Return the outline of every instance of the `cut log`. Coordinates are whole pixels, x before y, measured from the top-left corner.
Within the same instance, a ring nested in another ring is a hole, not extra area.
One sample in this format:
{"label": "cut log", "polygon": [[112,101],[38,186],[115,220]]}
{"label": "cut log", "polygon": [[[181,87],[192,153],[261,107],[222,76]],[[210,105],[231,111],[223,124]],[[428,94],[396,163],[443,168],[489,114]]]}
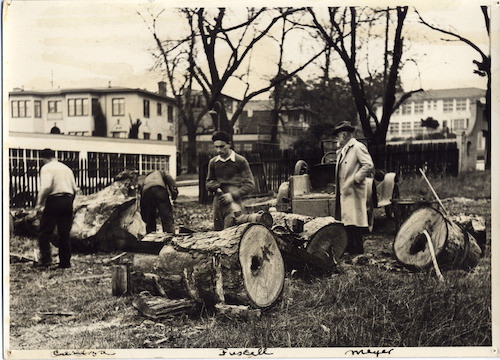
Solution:
{"label": "cut log", "polygon": [[300,234],[303,238],[308,239],[306,248],[307,252],[332,263],[332,266],[336,265],[344,253],[348,242],[347,235],[343,225],[341,222],[336,220],[332,217],[326,217],[322,218],[317,218],[309,222],[304,225],[304,232]]}
{"label": "cut log", "polygon": [[239,305],[250,305],[260,308],[271,306],[281,294],[284,282],[284,264],[273,233],[264,225],[253,223],[246,223],[218,231],[173,235],[169,244],[164,246],[159,255],[155,259],[142,256],[133,264],[132,271],[151,271],[158,275],[158,281],[169,297],[188,298],[204,302],[206,306],[211,307],[220,302]]}
{"label": "cut log", "polygon": [[[301,263],[311,265],[320,269],[330,271],[336,267],[345,250],[347,243],[347,236],[343,224],[332,217],[320,217],[316,218],[312,218],[303,225],[303,231],[299,233],[288,231],[284,228],[274,227],[275,233],[280,240],[278,244],[286,260],[291,262],[295,265]],[[293,222],[296,218],[285,217],[287,222]]]}
{"label": "cut log", "polygon": [[[70,236],[74,250],[87,252],[104,251],[112,251],[126,248],[123,244],[145,236],[145,225],[141,218],[136,202],[137,172],[127,170],[117,175],[113,183],[97,193],[86,195],[76,195],[73,205],[74,215]],[[32,209],[15,209],[10,212],[14,218],[14,229],[16,234],[35,237],[38,231],[40,216]]]}
{"label": "cut log", "polygon": [[487,241],[486,236],[486,225],[484,217],[476,215],[467,215],[461,214],[456,216],[450,216],[450,219],[457,224],[463,229],[465,230],[475,238],[482,252],[481,256],[485,254],[484,253]]}
{"label": "cut log", "polygon": [[153,320],[159,320],[172,317],[181,314],[190,314],[199,311],[199,304],[195,301],[191,299],[169,299],[165,297],[157,296],[153,296],[145,292],[136,297],[132,302],[132,305],[139,311],[141,315]]}
{"label": "cut log", "polygon": [[303,221],[304,224],[314,219],[313,217],[309,216],[302,215],[290,213],[275,211],[270,213],[273,219],[273,227],[282,227],[288,230],[291,230],[293,224],[297,219]]}
{"label": "cut log", "polygon": [[268,211],[259,210],[258,212],[250,214],[243,214],[236,217],[236,224],[251,223],[259,223],[268,227],[269,228],[271,228],[273,224],[273,219],[271,215]]}
{"label": "cut log", "polygon": [[481,254],[481,250],[476,241],[470,234],[463,230],[457,225],[448,219],[439,211],[431,207],[424,207],[417,210],[406,219],[401,226],[397,234],[393,244],[393,250],[398,260],[404,265],[409,268],[418,270],[422,269],[426,269],[432,266],[432,256],[423,230],[427,230],[431,238],[439,266],[442,269],[458,268],[469,269],[477,265]]}
{"label": "cut log", "polygon": [[113,267],[112,280],[112,294],[115,296],[122,296],[128,294],[130,291],[130,279],[129,268],[125,265],[117,265]]}

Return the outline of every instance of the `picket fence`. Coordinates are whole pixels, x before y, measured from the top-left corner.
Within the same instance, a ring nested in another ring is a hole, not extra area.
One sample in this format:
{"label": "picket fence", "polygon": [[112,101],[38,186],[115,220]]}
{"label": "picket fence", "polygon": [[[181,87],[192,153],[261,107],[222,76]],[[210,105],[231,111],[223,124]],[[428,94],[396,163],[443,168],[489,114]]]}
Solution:
{"label": "picket fence", "polygon": [[[458,175],[459,151],[455,142],[442,143],[405,144],[368,147],[377,170],[394,171],[399,174],[418,174],[418,168],[425,168],[427,173],[437,174]],[[99,153],[89,153],[87,159],[78,159],[78,152],[64,151],[58,151],[57,158],[73,170],[77,184],[85,195],[96,192],[111,184],[115,176],[125,169],[139,170],[143,173],[158,167],[158,163],[140,163],[139,155],[122,155]],[[256,188],[255,195],[266,195],[277,191],[280,185],[289,179],[293,173],[295,165],[298,160],[305,160],[311,170],[322,161],[323,152],[319,149],[309,150],[279,150],[275,149],[248,153],[241,152],[248,160],[256,181]],[[34,206],[39,186],[39,170],[42,164],[35,150],[23,150],[22,155],[19,149],[10,149],[9,164],[9,198],[11,207],[19,207]],[[199,202],[204,203],[210,202],[210,194],[206,191],[205,184],[209,159],[215,154],[211,153],[199,153]]]}

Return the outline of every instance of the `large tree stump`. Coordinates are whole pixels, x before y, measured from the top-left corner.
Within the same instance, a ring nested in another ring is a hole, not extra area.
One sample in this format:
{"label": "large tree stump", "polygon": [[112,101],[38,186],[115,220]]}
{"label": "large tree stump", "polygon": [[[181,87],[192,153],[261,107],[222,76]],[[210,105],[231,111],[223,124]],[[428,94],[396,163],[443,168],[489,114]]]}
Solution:
{"label": "large tree stump", "polygon": [[424,234],[425,229],[430,235],[439,266],[443,269],[456,268],[461,268],[468,269],[477,265],[481,254],[481,250],[473,236],[459,228],[455,223],[445,217],[436,209],[429,207],[424,207],[417,210],[406,220],[402,224],[397,234],[393,244],[393,249],[397,258],[401,263],[410,268],[419,270],[429,268],[432,264],[432,257],[427,240]]}
{"label": "large tree stump", "polygon": [[272,305],[280,295],[284,285],[284,263],[273,234],[266,226],[254,223],[246,223],[222,230],[179,235],[172,235],[169,244],[164,246],[157,257],[152,261],[143,255],[132,268],[157,274],[159,283],[169,297],[188,298],[204,302],[209,308],[219,303],[251,305],[262,308]]}

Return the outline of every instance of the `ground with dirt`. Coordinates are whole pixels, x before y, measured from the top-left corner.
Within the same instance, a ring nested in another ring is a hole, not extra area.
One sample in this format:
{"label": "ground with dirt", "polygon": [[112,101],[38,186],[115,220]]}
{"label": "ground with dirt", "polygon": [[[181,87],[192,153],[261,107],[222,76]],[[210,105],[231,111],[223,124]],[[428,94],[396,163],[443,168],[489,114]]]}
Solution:
{"label": "ground with dirt", "polygon": [[[365,291],[370,295],[386,285],[377,283],[376,277],[381,276],[395,280],[388,291],[403,287],[408,281],[416,281],[416,284],[435,283],[434,273],[414,274],[397,263],[392,251],[392,244],[396,231],[393,221],[386,219],[383,211],[377,210],[374,232],[365,237],[366,254],[361,259],[344,258],[342,262],[343,274],[317,280],[297,278],[288,273],[284,292],[277,305],[265,312],[260,320],[246,325],[240,322],[228,323],[208,314],[196,317],[182,316],[157,322],[144,319],[131,304],[132,297],[114,297],[111,293],[111,276],[113,261],[108,260],[119,253],[73,254],[72,268],[43,270],[33,268],[30,262],[11,261],[8,288],[9,299],[10,349],[91,349],[209,347],[215,348],[261,346],[274,347],[303,346],[349,346],[363,338],[373,346],[386,339],[390,346],[416,346],[440,344],[444,341],[431,331],[431,338],[410,340],[411,336],[397,338],[406,331],[394,326],[397,335],[387,333],[377,340],[373,337],[378,330],[375,320],[370,325],[359,319],[351,319],[349,327],[354,327],[355,321],[362,321],[359,326],[369,328],[370,336],[360,331],[358,338],[346,338],[345,331],[332,325],[341,322],[331,308],[335,302],[319,294],[327,287],[338,293],[339,299],[346,284],[356,283],[369,276],[368,282],[374,285]],[[212,227],[211,206],[180,198],[175,207],[175,223],[196,231],[206,231]],[[487,238],[491,240],[491,201],[487,199],[448,198],[443,201],[451,214],[474,214],[486,218]],[[459,272],[444,273],[445,277],[456,277],[461,281],[485,281],[484,291],[488,291],[488,281],[491,269],[489,245],[479,264],[471,273]],[[10,242],[10,251],[32,257],[36,244],[34,239],[14,236]],[[383,305],[374,305],[373,313],[384,314],[385,322],[394,300],[386,299]],[[319,321],[309,311],[316,306],[328,309]],[[491,328],[482,330],[486,345],[491,339]],[[285,314],[295,306],[294,312],[302,312],[305,318]],[[481,345],[476,336],[469,345]],[[301,332],[293,330],[305,325],[309,327]],[[301,292],[309,299],[300,299]],[[452,346],[463,339],[451,341]],[[349,314],[353,311],[344,304]],[[381,301],[383,294],[375,296]]]}

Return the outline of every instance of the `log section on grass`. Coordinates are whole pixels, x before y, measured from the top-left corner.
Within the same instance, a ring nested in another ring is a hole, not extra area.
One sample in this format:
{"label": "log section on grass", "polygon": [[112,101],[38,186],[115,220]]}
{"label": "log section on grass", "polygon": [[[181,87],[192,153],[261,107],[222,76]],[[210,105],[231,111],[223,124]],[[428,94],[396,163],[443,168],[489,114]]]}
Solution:
{"label": "log section on grass", "polygon": [[[280,249],[287,260],[295,264],[305,263],[324,270],[333,270],[344,253],[347,243],[347,236],[342,223],[331,216],[314,218],[306,216],[279,212],[272,212],[273,219],[276,225],[273,230],[280,241],[279,242]],[[296,221],[303,221],[304,223],[302,231],[296,232],[294,230]]]}
{"label": "log section on grass", "polygon": [[477,265],[481,254],[481,250],[474,237],[462,229],[457,225],[448,219],[439,211],[431,207],[424,207],[417,210],[407,219],[402,224],[397,234],[393,244],[393,250],[398,260],[407,267],[418,270],[429,268],[432,264],[432,258],[431,254],[424,231],[425,229],[429,233],[432,241],[439,266],[443,269],[457,268],[468,269],[472,268]]}
{"label": "log section on grass", "polygon": [[[282,292],[284,281],[284,263],[273,234],[266,226],[254,223],[246,223],[222,230],[179,235],[172,236],[170,243],[164,246],[157,257],[143,257],[134,264],[132,270],[143,270],[158,275],[157,281],[169,297],[193,299],[204,303],[209,307],[213,307],[216,303],[241,304],[264,308],[273,304]],[[134,288],[133,277],[131,287]]]}

